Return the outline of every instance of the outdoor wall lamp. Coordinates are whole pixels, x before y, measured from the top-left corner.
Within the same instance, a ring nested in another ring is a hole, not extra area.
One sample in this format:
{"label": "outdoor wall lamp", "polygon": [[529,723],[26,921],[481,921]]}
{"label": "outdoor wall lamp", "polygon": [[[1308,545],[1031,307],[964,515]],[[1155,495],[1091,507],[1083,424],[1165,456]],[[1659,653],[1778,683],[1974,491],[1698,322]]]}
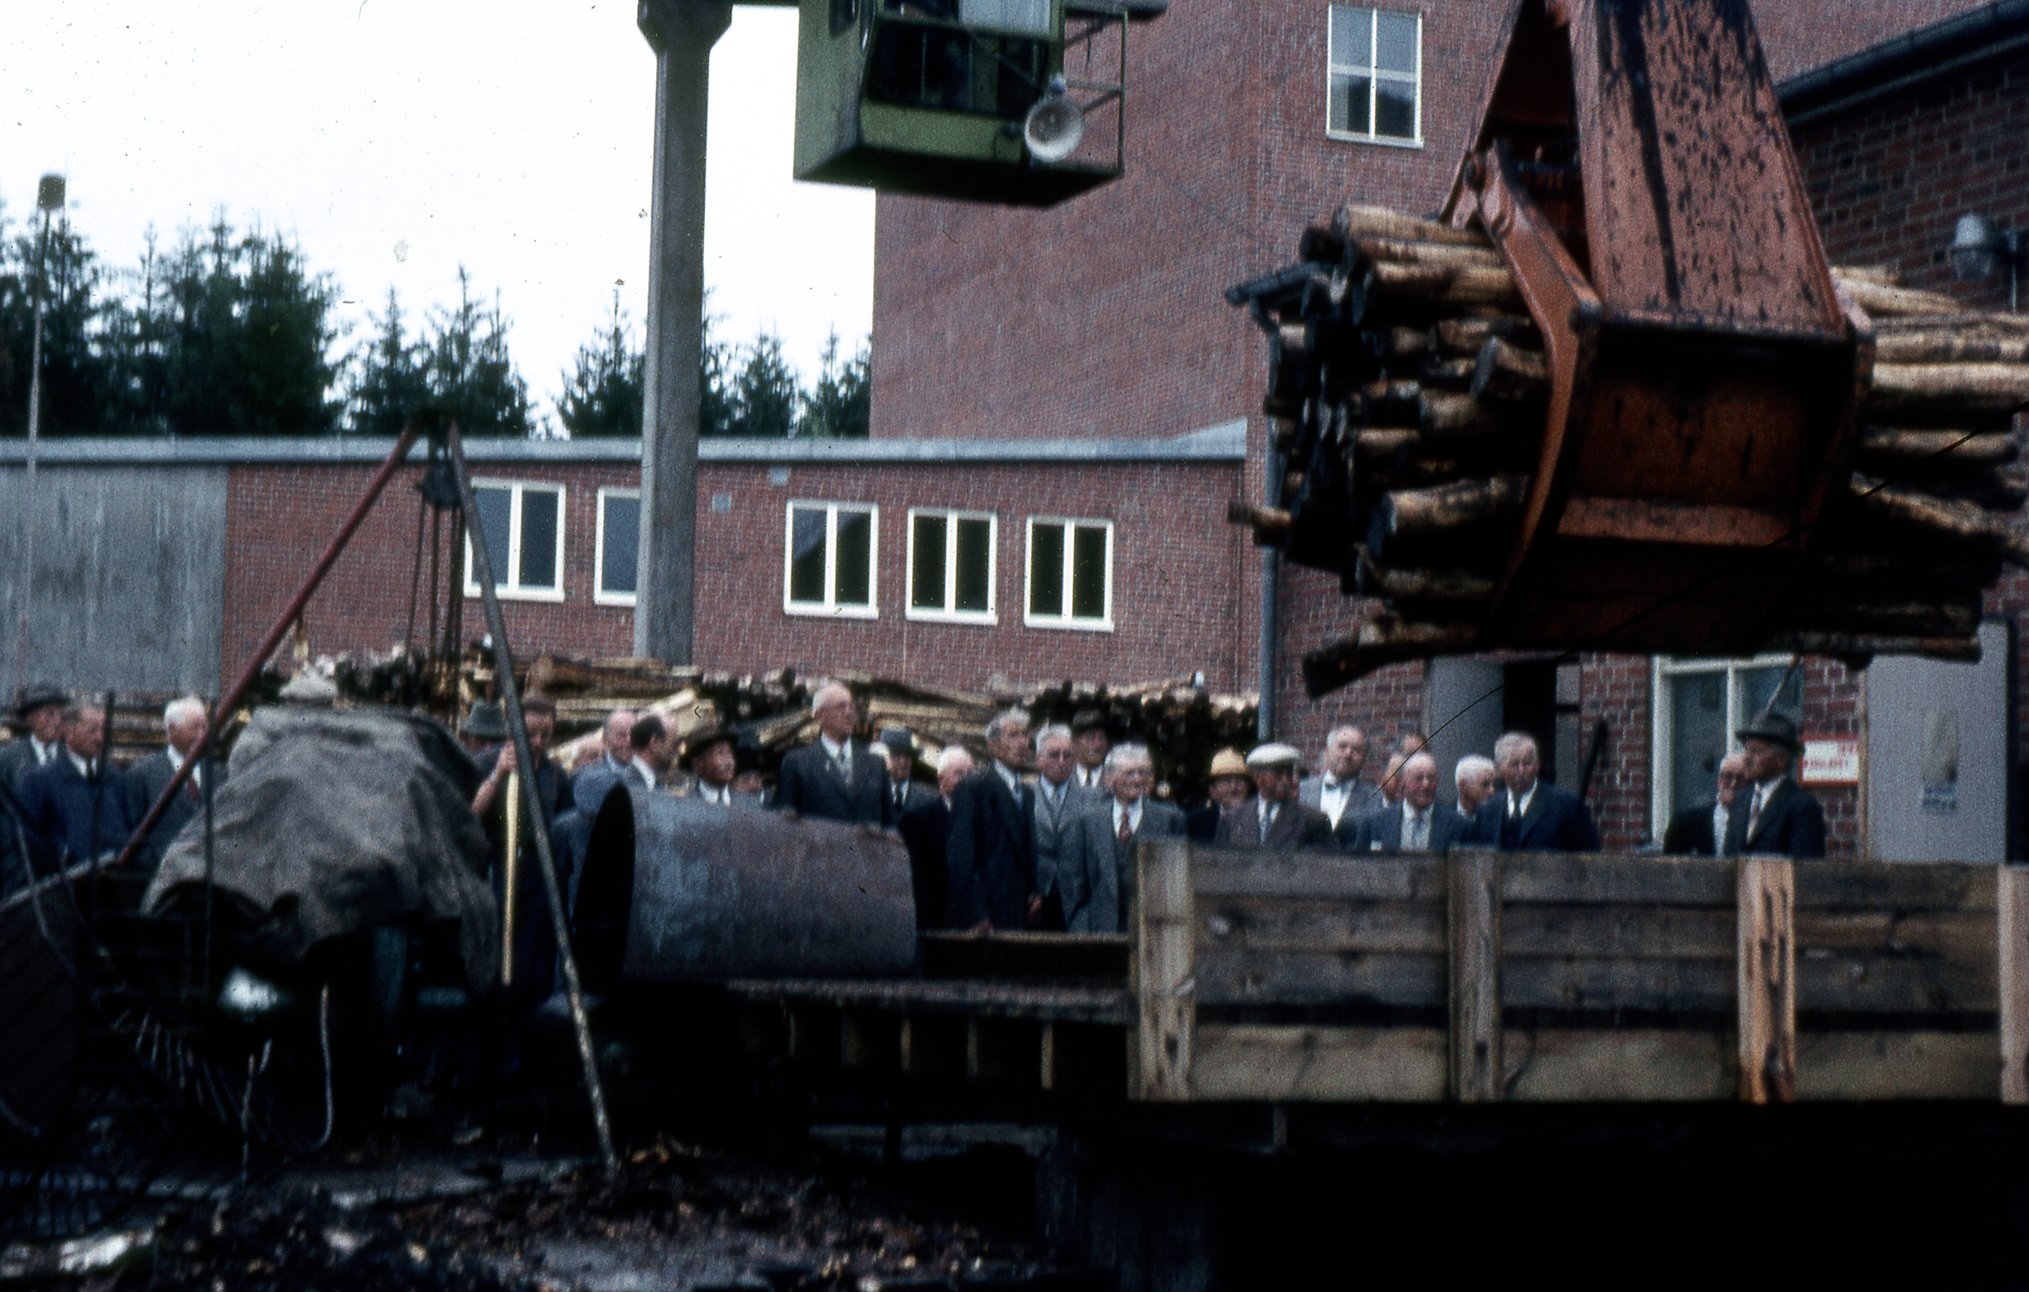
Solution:
{"label": "outdoor wall lamp", "polygon": [[1993,277],[2005,263],[2008,276],[2010,312],[2018,308],[2019,278],[2025,251],[2021,234],[2014,230],[2004,230],[1982,215],[1968,213],[1959,218],[1949,250],[1953,276],[1960,280],[1983,280]]}

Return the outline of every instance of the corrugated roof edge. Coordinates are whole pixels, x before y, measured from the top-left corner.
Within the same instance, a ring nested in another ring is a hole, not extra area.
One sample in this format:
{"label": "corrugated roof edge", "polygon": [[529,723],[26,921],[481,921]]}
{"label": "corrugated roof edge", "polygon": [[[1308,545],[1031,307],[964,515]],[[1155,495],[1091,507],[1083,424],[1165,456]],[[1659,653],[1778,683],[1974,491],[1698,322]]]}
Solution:
{"label": "corrugated roof edge", "polygon": [[[700,441],[700,464],[841,465],[984,463],[1117,463],[1244,462],[1246,455],[1246,421],[1237,419],[1174,437],[1158,439],[979,440],[975,439],[789,440],[714,438]],[[344,437],[289,439],[214,438],[148,439],[64,437],[40,441],[37,462],[49,467],[87,465],[214,465],[312,463],[365,464],[381,462],[391,447],[391,440]],[[467,440],[467,454],[474,462],[567,463],[639,462],[642,450],[638,439],[567,441]],[[26,460],[25,440],[0,440],[0,468],[21,466]]]}

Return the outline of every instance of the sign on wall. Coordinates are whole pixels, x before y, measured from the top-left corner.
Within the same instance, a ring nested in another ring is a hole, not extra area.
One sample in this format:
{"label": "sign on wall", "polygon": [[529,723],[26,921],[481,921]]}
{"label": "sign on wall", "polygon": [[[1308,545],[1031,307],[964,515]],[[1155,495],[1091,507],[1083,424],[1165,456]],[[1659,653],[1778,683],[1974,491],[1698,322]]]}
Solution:
{"label": "sign on wall", "polygon": [[1799,779],[1805,786],[1851,786],[1859,784],[1861,776],[1861,742],[1859,736],[1807,737],[1804,741],[1804,750],[1799,770]]}

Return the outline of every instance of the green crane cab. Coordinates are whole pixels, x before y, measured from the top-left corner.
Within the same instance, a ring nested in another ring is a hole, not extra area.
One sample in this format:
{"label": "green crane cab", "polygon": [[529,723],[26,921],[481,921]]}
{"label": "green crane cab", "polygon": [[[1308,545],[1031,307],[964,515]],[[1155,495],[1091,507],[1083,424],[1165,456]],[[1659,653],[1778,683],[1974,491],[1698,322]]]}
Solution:
{"label": "green crane cab", "polygon": [[795,171],[797,178],[877,188],[882,191],[1036,206],[1053,205],[1121,174],[1128,19],[1160,13],[1167,0],[800,0]]}

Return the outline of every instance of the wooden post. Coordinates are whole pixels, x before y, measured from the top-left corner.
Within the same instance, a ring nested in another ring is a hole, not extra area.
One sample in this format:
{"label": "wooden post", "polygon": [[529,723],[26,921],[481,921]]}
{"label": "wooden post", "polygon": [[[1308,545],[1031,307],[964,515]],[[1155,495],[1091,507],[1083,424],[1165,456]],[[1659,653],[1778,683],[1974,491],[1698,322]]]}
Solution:
{"label": "wooden post", "polygon": [[1786,858],[1741,858],[1737,880],[1738,927],[1739,1098],[1749,1104],[1794,1102],[1796,1074],[1794,895],[1794,863]]}
{"label": "wooden post", "polygon": [[1998,987],[2001,1057],[2000,1094],[2004,1104],[2029,1104],[2029,867],[2003,864],[1998,871]]}
{"label": "wooden post", "polygon": [[1137,856],[1138,875],[1133,954],[1133,990],[1137,1011],[1136,1039],[1131,1058],[1130,1086],[1134,1097],[1151,1100],[1188,1100],[1191,1096],[1190,1073],[1195,1010],[1194,951],[1194,916],[1189,843],[1180,839],[1161,839],[1142,843]]}
{"label": "wooden post", "polygon": [[1502,854],[1490,850],[1455,853],[1448,860],[1447,889],[1449,967],[1449,1067],[1452,1098],[1461,1103],[1500,1102],[1504,1097],[1504,1070],[1500,973]]}

